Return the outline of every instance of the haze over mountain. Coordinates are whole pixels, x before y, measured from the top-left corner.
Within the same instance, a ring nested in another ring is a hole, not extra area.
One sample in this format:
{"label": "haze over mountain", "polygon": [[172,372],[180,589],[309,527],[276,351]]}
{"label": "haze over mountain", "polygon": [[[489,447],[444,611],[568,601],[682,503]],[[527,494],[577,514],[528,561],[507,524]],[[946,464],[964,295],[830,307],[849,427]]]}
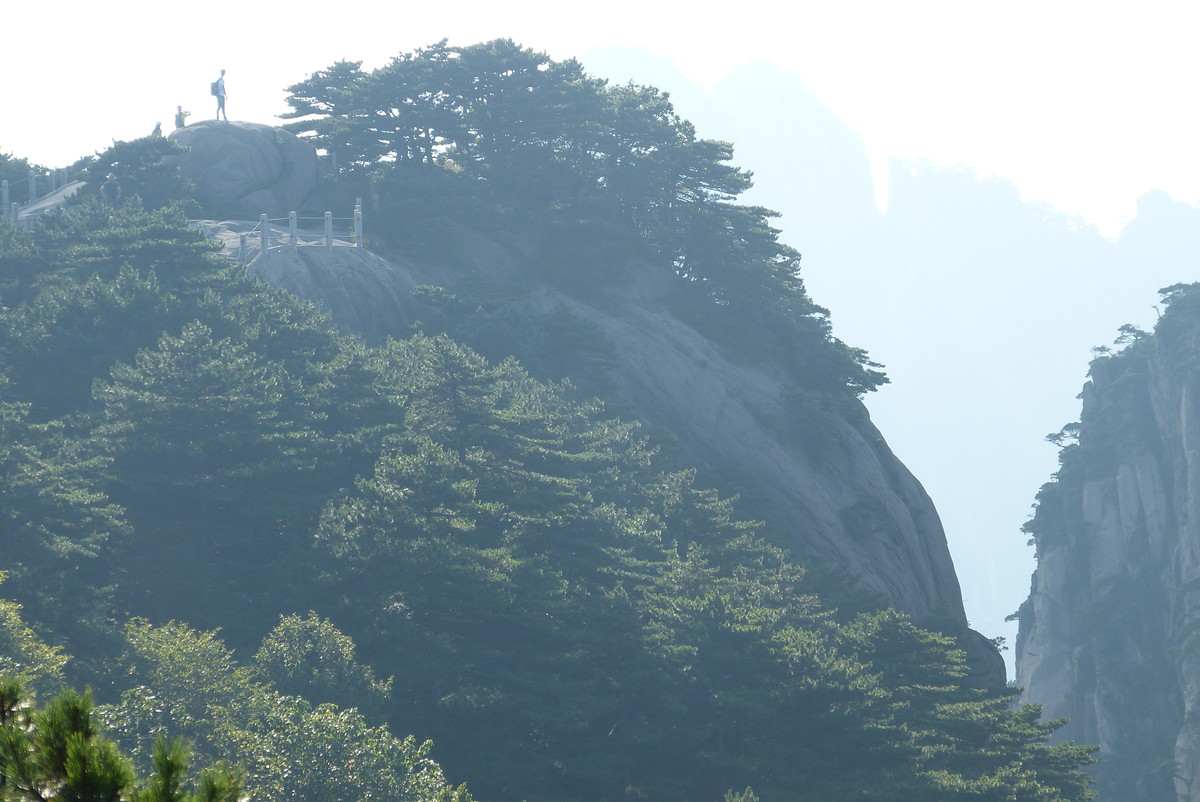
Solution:
{"label": "haze over mountain", "polygon": [[581,56],[587,70],[620,83],[635,77],[670,91],[673,102],[707,136],[736,142],[735,161],[756,174],[746,200],[780,211],[784,238],[802,251],[805,282],[814,299],[831,310],[837,336],[862,347],[885,366],[892,383],[865,399],[874,421],[930,493],[944,523],[972,625],[986,634],[1013,639],[1016,624],[1003,622],[1027,595],[1034,556],[1019,528],[1028,517],[1035,492],[1056,468],[1056,450],[1042,439],[1079,415],[1076,397],[1094,346],[1109,345],[1124,322],[1148,328],[1154,320],[1159,287],[1194,279],[1200,244],[1200,211],[1157,190],[1140,198],[1137,217],[1113,241],[1084,221],[1023,201],[1013,184],[960,169],[896,160],[887,164],[883,211],[876,205],[870,158],[861,137],[816,100],[799,78],[762,61],[735,70],[710,92],[682,76],[670,61],[639,50],[605,48]]}
{"label": "haze over mountain", "polygon": [[[1088,800],[1090,746],[1046,742],[1060,724],[1039,722],[1036,707],[1013,707],[994,646],[968,630],[944,535],[930,500],[869,421],[859,400],[886,379],[859,349],[838,339],[802,285],[798,251],[779,240],[766,207],[734,203],[751,184],[726,143],[701,138],[654,87],[609,85],[505,39],[459,48],[440,41],[371,72],[344,60],[288,88],[293,122],[280,130],[252,122],[198,122],[169,137],[145,136],[74,164],[67,177],[89,183],[68,208],[0,227],[2,421],[0,564],[36,633],[25,630],[16,606],[0,602],[0,668],[24,682],[95,687],[116,744],[94,739],[84,767],[23,758],[90,727],[90,696],[59,699],[26,718],[19,683],[0,682],[5,800],[45,801],[44,787],[141,787],[117,751],[130,750],[140,772],[177,776],[185,747],[149,741],[164,730],[193,742],[202,764],[228,760],[221,799],[235,802],[243,778],[255,799],[469,801],[462,777],[486,800],[758,799],[970,800],[984,797]],[[370,256],[358,225],[347,247],[262,234],[250,271],[328,306],[331,317],[211,252],[215,229],[245,257],[236,224],[216,223],[248,200],[311,214],[371,196]],[[127,201],[94,187],[119,170]],[[30,165],[5,157],[6,178],[21,177]],[[319,179],[288,186],[316,160]],[[447,773],[426,761],[431,735]]]}

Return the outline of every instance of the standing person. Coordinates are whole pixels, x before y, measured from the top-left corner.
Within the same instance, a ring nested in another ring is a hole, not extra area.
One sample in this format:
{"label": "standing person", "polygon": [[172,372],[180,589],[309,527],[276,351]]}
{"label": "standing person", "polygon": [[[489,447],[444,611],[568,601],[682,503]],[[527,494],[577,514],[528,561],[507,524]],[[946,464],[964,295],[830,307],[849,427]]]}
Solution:
{"label": "standing person", "polygon": [[219,79],[213,84],[214,92],[217,98],[217,119],[221,120],[223,115],[227,123],[228,119],[225,109],[226,96],[225,79],[225,70],[221,69]]}
{"label": "standing person", "polygon": [[186,124],[186,119],[191,113],[183,110],[181,104],[177,108],[177,112],[175,116],[175,129],[183,128]]}
{"label": "standing person", "polygon": [[121,188],[116,178],[115,174],[111,172],[107,174],[107,181],[100,187],[100,193],[103,200],[111,206],[118,206],[121,200]]}

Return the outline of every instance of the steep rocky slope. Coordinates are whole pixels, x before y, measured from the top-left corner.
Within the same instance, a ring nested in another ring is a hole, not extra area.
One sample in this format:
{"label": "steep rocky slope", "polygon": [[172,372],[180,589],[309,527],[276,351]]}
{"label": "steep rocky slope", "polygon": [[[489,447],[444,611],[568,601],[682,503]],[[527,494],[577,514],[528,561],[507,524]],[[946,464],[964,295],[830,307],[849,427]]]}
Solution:
{"label": "steep rocky slope", "polygon": [[1071,719],[1059,737],[1102,745],[1096,772],[1101,799],[1126,802],[1200,799],[1200,731],[1197,724],[1197,689],[1200,684],[1200,654],[1196,649],[1200,577],[1200,350],[1200,300],[1195,289],[1179,289],[1168,295],[1171,304],[1152,335],[1128,330],[1124,351],[1095,360],[1081,397],[1083,402],[1076,444],[1065,441],[1060,472],[1040,493],[1037,511],[1028,528],[1036,539],[1038,563],[1028,601],[1021,607],[1017,655],[1017,683],[1026,688],[1026,700],[1043,704],[1046,717]]}
{"label": "steep rocky slope", "polygon": [[[324,306],[341,328],[374,341],[409,334],[418,323],[448,331],[494,359],[511,354],[532,365],[540,356],[527,340],[500,341],[494,334],[504,321],[521,320],[523,329],[538,330],[543,343],[560,332],[588,334],[580,352],[572,352],[569,338],[558,344],[567,368],[558,372],[607,398],[620,412],[675,440],[682,458],[757,495],[771,527],[784,533],[808,559],[929,625],[967,630],[959,586],[937,513],[921,485],[895,457],[858,402],[834,410],[821,405],[781,368],[764,361],[737,359],[671,311],[669,300],[675,276],[646,267],[626,270],[629,281],[564,289],[531,266],[519,242],[503,244],[478,232],[456,227],[452,260],[407,255],[401,245],[388,261],[358,248],[308,246],[274,251],[249,265],[252,276]],[[984,681],[1002,683],[1004,668],[995,649],[980,634],[965,635],[974,663]],[[495,287],[502,300],[447,313],[446,295],[478,296],[479,287]],[[235,226],[213,226],[209,232],[233,248]]]}

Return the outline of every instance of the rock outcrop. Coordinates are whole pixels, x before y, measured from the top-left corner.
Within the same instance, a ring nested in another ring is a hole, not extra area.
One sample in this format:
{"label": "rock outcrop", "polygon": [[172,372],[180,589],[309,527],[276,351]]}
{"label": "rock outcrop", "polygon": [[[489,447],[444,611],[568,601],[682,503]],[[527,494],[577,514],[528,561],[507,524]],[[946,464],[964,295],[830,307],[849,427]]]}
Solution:
{"label": "rock outcrop", "polygon": [[1178,294],[1152,335],[1140,336],[1121,353],[1095,360],[1083,392],[1077,443],[1066,445],[1057,478],[1042,489],[1036,514],[1028,527],[1036,541],[1038,562],[1029,598],[1020,611],[1020,631],[1016,646],[1017,684],[1025,688],[1027,701],[1042,703],[1045,718],[1070,718],[1058,737],[1102,747],[1095,772],[1100,799],[1115,802],[1200,801],[1200,650],[1200,439],[1200,295],[1192,289]]}
{"label": "rock outcrop", "polygon": [[[452,293],[467,284],[523,288],[501,311],[470,307],[449,332],[494,359],[511,353],[530,365],[538,355],[494,342],[500,316],[520,317],[523,328],[536,328],[540,321],[569,319],[604,343],[608,396],[653,429],[673,435],[685,459],[698,466],[723,466],[768,502],[772,527],[789,533],[801,553],[927,624],[966,628],[960,590],[937,513],[920,484],[894,456],[860,404],[847,414],[832,413],[806,403],[795,381],[771,366],[736,364],[713,342],[666,310],[672,276],[650,269],[630,270],[631,282],[610,289],[574,294],[540,280],[517,253],[469,230],[455,232],[457,259],[454,267],[399,256],[389,263],[356,248],[303,247],[276,251],[249,266],[252,276],[324,306],[343,330],[356,332],[372,340],[408,335],[417,321],[437,324],[443,311],[417,288],[444,287]],[[982,682],[1004,683],[1004,666],[993,646],[974,633],[965,642]]]}
{"label": "rock outcrop", "polygon": [[280,217],[301,208],[317,186],[317,153],[311,146],[286,130],[261,124],[245,122],[222,122],[211,120],[198,122],[172,132],[169,138],[189,148],[188,152],[167,158],[166,162],[178,166],[182,175],[196,184],[196,198],[207,216],[223,219],[255,220],[264,212],[271,217]]}

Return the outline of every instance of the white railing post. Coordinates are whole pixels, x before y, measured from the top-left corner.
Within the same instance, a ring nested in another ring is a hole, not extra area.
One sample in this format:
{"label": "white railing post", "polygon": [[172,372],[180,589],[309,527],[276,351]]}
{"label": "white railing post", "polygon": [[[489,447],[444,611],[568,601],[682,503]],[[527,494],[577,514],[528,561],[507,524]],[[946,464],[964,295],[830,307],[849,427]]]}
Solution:
{"label": "white railing post", "polygon": [[354,214],[354,221],[356,240],[356,247],[364,249],[363,213],[362,215],[361,199],[355,207]]}
{"label": "white railing post", "polygon": [[294,211],[289,211],[289,234],[292,252],[296,253],[298,248],[297,233],[297,213]]}
{"label": "white railing post", "polygon": [[325,228],[325,239],[327,248],[332,249],[333,245],[333,234],[332,211],[326,211],[324,216]]}
{"label": "white railing post", "polygon": [[238,260],[240,265],[245,266],[247,263],[247,234],[242,232],[239,236],[239,255]]}
{"label": "white railing post", "polygon": [[18,221],[18,204],[14,202],[9,206],[11,223],[15,228]]}
{"label": "white railing post", "polygon": [[270,227],[266,213],[260,215],[260,249],[264,259],[268,256],[270,245]]}

